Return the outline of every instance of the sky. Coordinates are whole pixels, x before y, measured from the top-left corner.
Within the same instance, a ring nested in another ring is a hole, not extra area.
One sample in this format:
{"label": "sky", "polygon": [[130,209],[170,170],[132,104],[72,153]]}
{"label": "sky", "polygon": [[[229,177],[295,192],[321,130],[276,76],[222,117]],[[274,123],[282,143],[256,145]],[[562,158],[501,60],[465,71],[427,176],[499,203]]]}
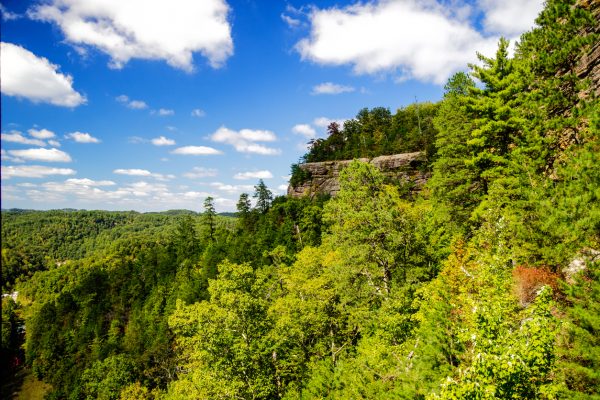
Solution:
{"label": "sky", "polygon": [[1,109],[1,208],[50,209],[64,208],[151,211],[182,209],[202,211],[205,197],[212,196],[218,212],[233,211],[241,192],[252,194],[260,178],[275,195],[285,195],[291,164],[299,161],[310,139],[324,136],[328,123],[353,118],[360,109],[383,106],[393,111],[417,101],[440,101],[445,81],[455,72],[468,70],[467,64],[477,62],[476,52],[493,57],[501,35],[514,41],[533,26],[543,2],[539,0],[387,0],[372,1],[184,0],[46,0],[42,1],[2,0],[0,67]]}

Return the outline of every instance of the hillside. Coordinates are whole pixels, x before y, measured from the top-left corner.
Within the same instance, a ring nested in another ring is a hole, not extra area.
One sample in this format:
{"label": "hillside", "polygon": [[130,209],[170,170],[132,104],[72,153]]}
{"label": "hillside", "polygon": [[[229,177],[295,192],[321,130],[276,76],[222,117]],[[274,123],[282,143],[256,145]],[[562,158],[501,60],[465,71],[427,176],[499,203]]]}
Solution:
{"label": "hillside", "polygon": [[[3,297],[2,351],[3,371],[14,372],[9,360],[20,360],[39,379],[52,386],[49,398],[148,399],[592,399],[600,397],[600,127],[599,73],[600,9],[598,2],[549,0],[537,20],[537,27],[522,36],[512,57],[507,40],[500,40],[496,53],[448,79],[443,99],[438,104],[416,104],[393,113],[385,108],[365,109],[342,126],[330,125],[328,138],[316,142],[293,171],[290,196],[275,198],[263,181],[238,199],[236,218],[218,217],[209,196],[203,213],[140,214],[93,211],[7,212],[2,213],[3,288],[20,292],[18,302]],[[5,254],[10,274],[4,279]],[[26,335],[18,329],[24,320]]]}

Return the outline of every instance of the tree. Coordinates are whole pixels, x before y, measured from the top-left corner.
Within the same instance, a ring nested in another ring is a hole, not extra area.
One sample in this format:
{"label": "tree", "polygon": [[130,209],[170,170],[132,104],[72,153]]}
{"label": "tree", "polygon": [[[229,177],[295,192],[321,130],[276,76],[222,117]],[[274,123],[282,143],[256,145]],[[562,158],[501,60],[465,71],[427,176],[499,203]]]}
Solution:
{"label": "tree", "polygon": [[255,209],[257,209],[261,214],[265,214],[269,209],[271,205],[273,198],[272,192],[268,189],[263,180],[261,179],[257,185],[255,185],[255,192],[253,197],[257,199]]}
{"label": "tree", "polygon": [[213,197],[209,196],[204,200],[204,208],[205,210],[203,214],[203,219],[204,223],[208,230],[209,234],[209,238],[212,243],[215,239],[215,234],[216,226],[215,228],[216,220],[216,212],[214,206],[214,201]]}
{"label": "tree", "polygon": [[242,193],[240,196],[236,206],[237,211],[237,215],[239,218],[244,219],[249,213],[251,209],[251,204],[248,193]]}
{"label": "tree", "polygon": [[478,183],[476,171],[473,166],[466,163],[471,157],[472,152],[467,143],[473,128],[473,122],[466,109],[466,105],[469,93],[476,86],[472,79],[464,72],[459,72],[452,76],[448,81],[445,87],[446,91],[438,113],[434,120],[434,124],[438,131],[436,139],[437,157],[433,164],[433,174],[427,185],[431,190],[439,225],[443,225],[449,234],[455,234],[465,231],[472,212],[479,203],[482,196],[482,188]]}
{"label": "tree", "polygon": [[180,221],[176,229],[174,240],[178,263],[180,262],[193,259],[198,256],[200,249],[200,244],[194,224],[194,221],[191,216],[187,215],[180,219]]}

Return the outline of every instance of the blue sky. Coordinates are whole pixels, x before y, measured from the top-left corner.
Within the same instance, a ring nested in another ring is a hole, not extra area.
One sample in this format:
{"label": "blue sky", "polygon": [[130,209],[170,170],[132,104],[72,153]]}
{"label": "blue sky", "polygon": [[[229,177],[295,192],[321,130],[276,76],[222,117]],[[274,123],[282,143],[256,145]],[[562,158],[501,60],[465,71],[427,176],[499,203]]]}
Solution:
{"label": "blue sky", "polygon": [[329,121],[351,118],[363,107],[385,106],[394,111],[415,101],[439,101],[447,76],[476,60],[476,50],[492,56],[499,36],[515,39],[531,27],[542,3],[537,0],[443,0],[320,1],[311,3],[302,1],[148,0],[55,0],[31,1],[2,1],[2,50],[1,55],[2,207],[43,209],[66,208],[153,211],[184,208],[200,211],[206,195],[214,197],[218,211],[232,211],[241,192],[253,193],[253,187],[261,177],[275,194],[284,194],[291,163],[297,162],[310,138],[322,136]]}

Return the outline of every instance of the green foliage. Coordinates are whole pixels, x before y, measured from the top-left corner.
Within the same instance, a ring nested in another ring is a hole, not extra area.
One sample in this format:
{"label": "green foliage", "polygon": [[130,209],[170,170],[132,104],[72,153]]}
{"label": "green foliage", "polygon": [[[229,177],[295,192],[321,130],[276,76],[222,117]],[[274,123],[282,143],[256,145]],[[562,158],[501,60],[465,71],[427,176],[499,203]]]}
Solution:
{"label": "green foliage", "polygon": [[[206,198],[204,215],[179,211],[151,214],[86,211],[3,211],[2,238],[3,290],[19,289],[19,305],[3,298],[2,361],[19,353],[21,316],[26,320],[25,361],[36,376],[53,385],[49,398],[252,398],[256,399],[369,398],[443,399],[540,398],[598,398],[600,394],[599,299],[598,246],[600,242],[600,108],[589,81],[575,75],[580,58],[598,41],[597,22],[587,2],[549,0],[538,20],[538,26],[522,37],[514,57],[508,56],[508,42],[501,40],[495,57],[480,56],[481,65],[472,66],[471,76],[458,72],[449,81],[440,104],[418,103],[392,113],[386,108],[363,109],[342,127],[330,123],[327,139],[315,139],[304,161],[370,157],[382,154],[426,150],[433,174],[424,193],[408,200],[371,165],[355,161],[341,172],[339,194],[334,198],[275,198],[262,180],[256,186],[254,209],[247,194],[240,195],[235,219],[216,215],[212,198]],[[530,287],[541,288],[530,303],[519,298],[519,271],[545,271],[556,277],[574,260],[584,268],[576,279],[551,291],[540,274],[528,273]],[[299,166],[294,166],[292,180],[305,179]]]}
{"label": "green foliage", "polygon": [[[328,126],[328,137],[324,139],[311,139],[309,151],[303,157],[302,162],[312,162],[370,157],[387,154],[421,151],[426,151],[428,156],[433,158],[435,154],[435,141],[436,129],[433,124],[433,119],[437,112],[439,105],[430,103],[417,103],[400,109],[393,116],[387,108],[377,107],[370,110],[365,108],[360,111],[355,118],[345,121],[342,129],[335,121]],[[307,179],[299,169],[292,164],[292,176],[293,182],[301,183]]]}
{"label": "green foliage", "polygon": [[576,277],[576,282],[566,287],[567,303],[565,323],[559,337],[557,353],[557,364],[555,369],[556,381],[559,385],[561,398],[582,399],[600,399],[600,263],[588,263],[588,269]]}
{"label": "green foliage", "polygon": [[297,164],[291,164],[291,174],[289,182],[290,186],[298,186],[307,181],[311,179],[311,175],[310,171],[303,169]]}

